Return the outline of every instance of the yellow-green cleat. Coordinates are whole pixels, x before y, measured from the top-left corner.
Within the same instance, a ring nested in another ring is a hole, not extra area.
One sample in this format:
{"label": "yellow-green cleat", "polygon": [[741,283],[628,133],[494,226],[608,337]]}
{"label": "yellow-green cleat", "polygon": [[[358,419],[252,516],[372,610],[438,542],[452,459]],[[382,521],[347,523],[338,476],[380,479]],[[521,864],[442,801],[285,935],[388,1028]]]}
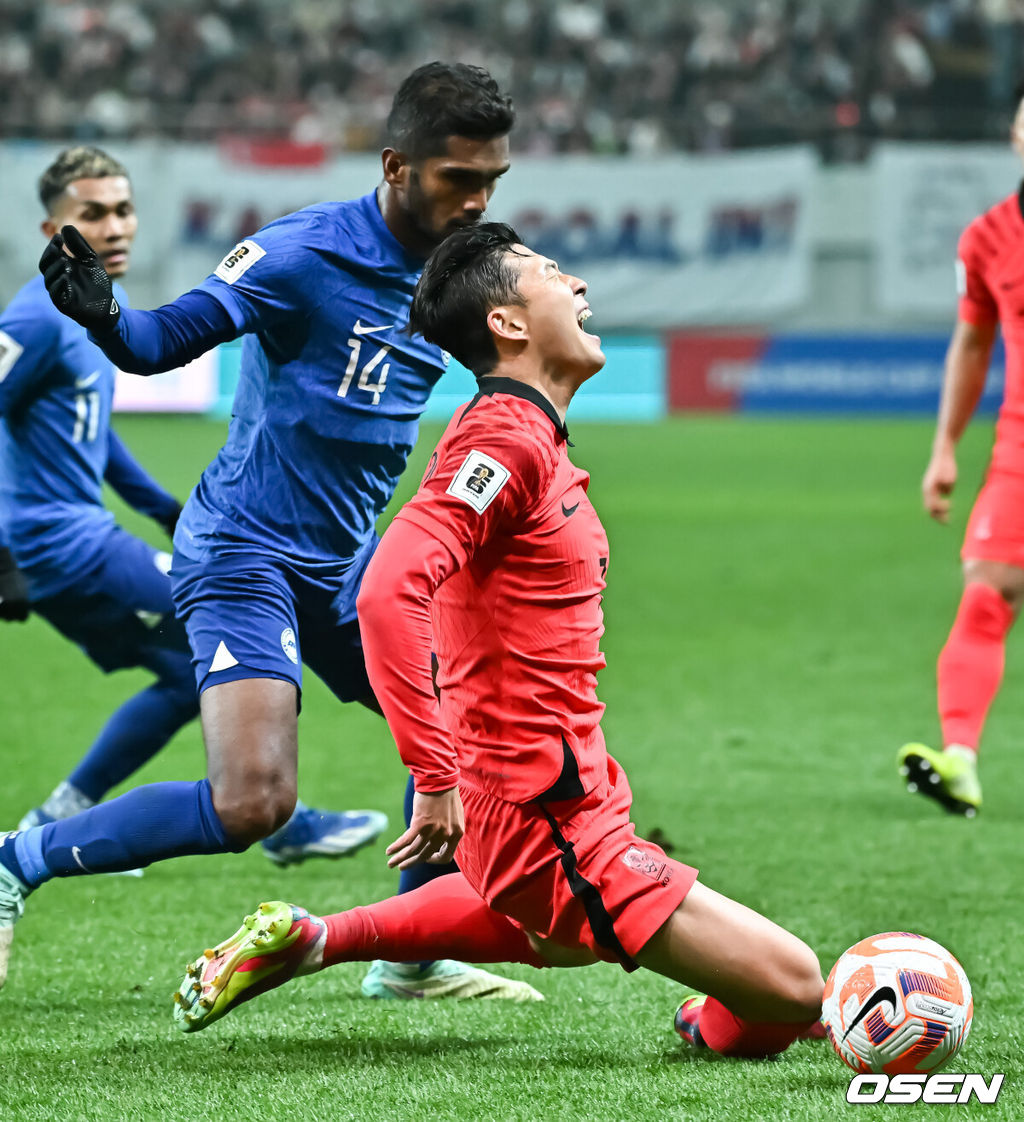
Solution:
{"label": "yellow-green cleat", "polygon": [[321,969],[328,928],[323,920],[296,906],[279,901],[261,903],[233,935],[189,965],[181,985],[174,995],[174,1018],[178,1027],[185,1032],[199,1031],[222,1017],[237,1005],[282,984],[294,977]]}
{"label": "yellow-green cleat", "polygon": [[967,817],[974,817],[982,805],[982,793],[977,771],[976,753],[967,748],[952,746],[944,751],[937,751],[919,743],[911,743],[903,746],[899,751],[897,760],[900,774],[904,777],[909,792],[923,794],[935,800],[949,812]]}

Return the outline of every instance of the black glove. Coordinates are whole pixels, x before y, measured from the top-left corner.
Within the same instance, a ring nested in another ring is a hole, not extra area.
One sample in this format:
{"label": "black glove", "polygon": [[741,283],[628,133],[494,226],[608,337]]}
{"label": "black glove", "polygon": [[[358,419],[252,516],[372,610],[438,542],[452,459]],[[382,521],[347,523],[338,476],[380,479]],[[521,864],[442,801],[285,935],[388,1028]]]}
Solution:
{"label": "black glove", "polygon": [[10,621],[25,621],[29,615],[28,587],[26,579],[18,567],[9,549],[0,546],[0,619]]}
{"label": "black glove", "polygon": [[183,508],[179,503],[170,514],[159,521],[167,533],[169,537],[173,538],[174,533]]}
{"label": "black glove", "polygon": [[[120,315],[120,309],[112,291],[112,284],[101,260],[86,240],[75,227],[67,225],[51,238],[39,262],[39,268],[52,301],[59,310],[96,335],[108,334],[115,329]],[[69,257],[64,251],[65,246],[75,256]]]}

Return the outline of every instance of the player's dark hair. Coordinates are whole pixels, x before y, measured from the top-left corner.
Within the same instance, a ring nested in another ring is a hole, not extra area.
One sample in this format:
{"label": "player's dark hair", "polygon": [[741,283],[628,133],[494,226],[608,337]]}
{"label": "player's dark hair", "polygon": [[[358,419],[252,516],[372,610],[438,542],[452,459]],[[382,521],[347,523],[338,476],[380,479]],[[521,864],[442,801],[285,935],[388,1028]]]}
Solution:
{"label": "player's dark hair", "polygon": [[101,149],[85,145],[78,145],[63,150],[41,176],[38,183],[38,195],[47,214],[54,214],[54,205],[65,192],[70,184],[76,180],[86,178],[102,178],[110,176],[122,176],[129,178],[127,170],[123,165]]}
{"label": "player's dark hair", "polygon": [[390,146],[416,160],[442,154],[449,136],[460,136],[478,140],[488,140],[511,132],[515,117],[511,99],[503,94],[490,74],[481,67],[459,63],[451,64],[435,61],[418,68],[407,77],[397,91],[387,121],[387,139]]}
{"label": "player's dark hair", "polygon": [[514,229],[505,223],[483,223],[455,231],[430,255],[414,292],[408,327],[450,353],[479,378],[493,370],[499,356],[486,320],[489,312],[497,306],[524,303],[518,289],[518,272],[508,259],[508,252],[521,241]]}

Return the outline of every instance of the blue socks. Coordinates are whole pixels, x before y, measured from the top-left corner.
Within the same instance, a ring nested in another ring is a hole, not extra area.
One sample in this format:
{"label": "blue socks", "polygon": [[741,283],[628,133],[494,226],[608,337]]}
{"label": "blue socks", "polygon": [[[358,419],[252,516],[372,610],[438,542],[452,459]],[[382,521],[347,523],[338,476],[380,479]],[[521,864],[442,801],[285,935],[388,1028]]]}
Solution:
{"label": "blue socks", "polygon": [[214,808],[209,780],[197,782],[167,782],[142,786],[71,817],[20,832],[0,847],[0,862],[30,889],[54,877],[121,871],[144,867],[155,861],[178,856],[241,851],[227,837]]}
{"label": "blue socks", "polygon": [[131,698],[113,713],[89,750],[68,778],[69,783],[93,802],[99,802],[109,790],[118,785],[155,755],[181,727],[198,715],[199,708],[190,668],[184,681],[161,679]]}

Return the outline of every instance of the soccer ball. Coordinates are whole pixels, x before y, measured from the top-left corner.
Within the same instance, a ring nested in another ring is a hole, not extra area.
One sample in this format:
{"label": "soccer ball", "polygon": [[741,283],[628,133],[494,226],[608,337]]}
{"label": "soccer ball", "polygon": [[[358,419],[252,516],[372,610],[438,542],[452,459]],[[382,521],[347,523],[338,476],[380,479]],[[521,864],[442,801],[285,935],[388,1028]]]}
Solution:
{"label": "soccer ball", "polygon": [[889,932],[865,938],[847,950],[834,965],[825,984],[822,1020],[831,1043],[846,1064],[859,1073],[894,1074],[936,1071],[958,1051],[970,1031],[974,1004],[968,978],[957,960],[938,943],[917,934]]}

